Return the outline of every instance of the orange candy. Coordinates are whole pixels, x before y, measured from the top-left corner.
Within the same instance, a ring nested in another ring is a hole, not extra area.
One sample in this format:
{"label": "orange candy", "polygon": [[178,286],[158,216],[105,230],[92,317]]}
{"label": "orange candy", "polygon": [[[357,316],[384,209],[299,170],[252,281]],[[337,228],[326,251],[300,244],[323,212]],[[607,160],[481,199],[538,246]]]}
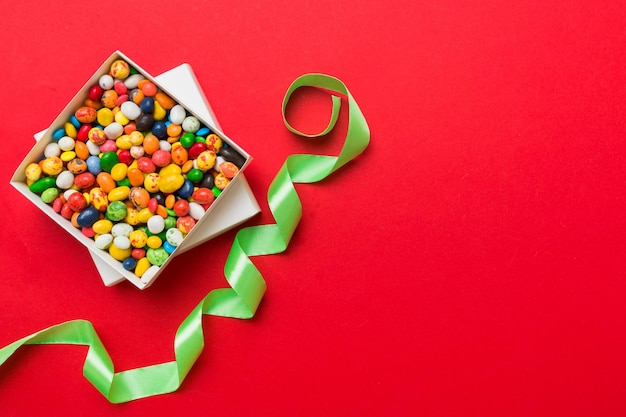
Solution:
{"label": "orange candy", "polygon": [[142,187],[133,187],[130,191],[129,198],[136,208],[140,210],[147,207],[150,199],[149,193]]}
{"label": "orange candy", "polygon": [[137,187],[142,186],[144,182],[144,175],[142,171],[140,169],[136,168],[129,168],[126,175],[129,181],[132,186]]}
{"label": "orange candy", "polygon": [[181,170],[183,174],[185,174],[189,172],[194,167],[193,160],[188,160],[182,165]]}
{"label": "orange candy", "polygon": [[168,136],[172,137],[176,137],[180,136],[182,132],[182,128],[180,125],[174,124],[173,123],[167,126],[167,132]]}
{"label": "orange candy", "polygon": [[143,141],[143,147],[145,151],[146,154],[151,155],[159,149],[159,139],[155,136],[150,134],[145,137]]}
{"label": "orange candy", "polygon": [[106,172],[101,172],[96,176],[96,181],[102,190],[107,194],[110,192],[117,186],[115,182],[110,174]]}
{"label": "orange candy", "polygon": [[166,110],[173,108],[175,104],[174,100],[162,92],[157,92],[155,96],[156,101]]}
{"label": "orange candy", "polygon": [[74,151],[76,152],[76,156],[81,160],[85,160],[90,156],[88,148],[86,144],[80,141],[76,141]]}
{"label": "orange candy", "polygon": [[176,198],[174,194],[170,194],[166,197],[165,204],[166,208],[171,209],[172,209],[174,205],[176,202]]}
{"label": "orange candy", "polygon": [[139,82],[138,86],[143,94],[147,97],[154,97],[157,92],[157,88],[155,84],[150,81],[146,79],[145,79]]}
{"label": "orange candy", "polygon": [[172,162],[176,164],[177,165],[181,166],[188,162],[188,151],[182,146],[177,146],[172,148],[171,153]]}

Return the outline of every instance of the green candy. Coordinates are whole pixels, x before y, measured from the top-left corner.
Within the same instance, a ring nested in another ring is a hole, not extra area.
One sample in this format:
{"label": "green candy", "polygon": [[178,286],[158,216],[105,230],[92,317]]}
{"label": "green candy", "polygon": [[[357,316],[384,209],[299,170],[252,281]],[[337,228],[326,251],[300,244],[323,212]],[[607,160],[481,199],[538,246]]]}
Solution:
{"label": "green candy", "polygon": [[105,152],[101,155],[100,160],[100,166],[103,171],[110,173],[113,167],[114,166],[120,162],[117,154],[118,153],[110,151],[112,152]]}
{"label": "green candy", "polygon": [[56,186],[56,179],[53,177],[46,177],[38,180],[29,186],[29,190],[34,193],[40,194],[44,192],[44,191],[48,189]]}
{"label": "green candy", "polygon": [[147,253],[146,251],[146,256],[149,262],[153,265],[160,266],[164,264],[167,259],[169,255],[163,247],[155,248],[148,248]]}
{"label": "green candy", "polygon": [[130,180],[128,178],[124,178],[121,180],[116,182],[118,187],[125,186],[131,187]]}
{"label": "green candy", "polygon": [[[168,216],[168,217],[164,219],[164,228],[165,230],[176,227],[176,221],[177,221],[176,217],[172,216]],[[169,208],[168,210],[168,215],[169,213]]]}
{"label": "green candy", "polygon": [[201,170],[196,168],[192,168],[187,174],[187,179],[193,183],[195,184],[201,182],[204,176],[204,174]]}
{"label": "green candy", "polygon": [[181,145],[185,148],[188,148],[192,146],[196,141],[195,135],[193,133],[187,132],[180,137],[180,141]]}
{"label": "green candy", "polygon": [[43,202],[47,204],[51,203],[57,198],[59,194],[59,190],[55,187],[52,187],[47,189],[41,194],[41,198]]}
{"label": "green candy", "polygon": [[115,221],[119,221],[125,218],[127,214],[127,206],[121,201],[115,201],[111,202],[107,208],[105,216],[108,220],[115,222]]}

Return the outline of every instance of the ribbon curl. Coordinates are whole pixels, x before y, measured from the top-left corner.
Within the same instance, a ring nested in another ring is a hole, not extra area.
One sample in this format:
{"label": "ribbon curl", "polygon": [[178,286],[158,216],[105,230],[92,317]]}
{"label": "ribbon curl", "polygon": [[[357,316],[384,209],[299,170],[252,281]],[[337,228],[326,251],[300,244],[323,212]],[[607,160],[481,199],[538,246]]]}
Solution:
{"label": "ribbon curl", "polygon": [[[202,315],[211,315],[244,319],[253,318],[266,289],[266,284],[261,274],[249,258],[253,256],[276,254],[286,249],[302,216],[302,206],[293,183],[312,183],[321,181],[361,153],[369,144],[370,134],[368,125],[356,102],[344,84],[339,79],[323,74],[305,74],[294,81],[288,89],[283,100],[282,109],[283,120],[287,129],[298,135],[312,138],[325,135],[333,129],[338,118],[341,102],[339,94],[347,97],[349,107],[348,126],[345,141],[338,156],[296,154],[288,156],[268,189],[268,203],[276,223],[249,227],[239,230],[235,237],[224,267],[224,274],[230,287],[211,290],[181,323],[175,335],[174,344],[175,361],[168,362],[115,373],[113,363],[91,322],[84,320],[74,320],[55,325],[20,339],[0,349],[0,366],[22,345],[47,344],[89,345],[83,369],[84,376],[112,403],[122,403],[137,399],[177,391],[204,348],[204,335],[202,325]],[[306,134],[297,130],[290,125],[286,117],[286,109],[292,93],[299,88],[304,86],[324,89],[332,94],[332,111],[329,123],[322,132],[315,134]]]}

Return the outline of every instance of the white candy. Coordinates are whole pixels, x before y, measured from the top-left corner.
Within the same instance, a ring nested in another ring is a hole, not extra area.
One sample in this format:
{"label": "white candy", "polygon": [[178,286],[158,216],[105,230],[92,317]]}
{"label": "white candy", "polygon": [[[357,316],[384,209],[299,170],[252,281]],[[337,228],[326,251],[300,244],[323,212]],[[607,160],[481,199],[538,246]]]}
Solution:
{"label": "white candy", "polygon": [[99,146],[90,140],[89,139],[86,143],[90,155],[97,156],[100,154],[100,150]]}
{"label": "white candy", "polygon": [[200,123],[198,119],[196,117],[192,116],[187,116],[183,121],[182,124],[183,131],[195,133],[200,127]]}
{"label": "white candy", "polygon": [[169,151],[167,152],[171,151],[172,147],[172,145],[166,140],[160,140],[159,143],[159,148],[162,150]]}
{"label": "white candy", "polygon": [[183,240],[183,234],[179,229],[175,228],[171,228],[167,230],[166,234],[166,238],[169,243],[173,246],[177,247]]}
{"label": "white candy", "polygon": [[163,231],[165,226],[164,221],[162,217],[158,215],[154,215],[148,219],[147,226],[150,232],[154,234],[157,234]]}
{"label": "white candy", "polygon": [[107,138],[113,140],[117,139],[118,137],[122,135],[124,127],[119,123],[115,122],[112,122],[104,128],[104,132]]}
{"label": "white candy", "polygon": [[189,205],[189,215],[196,220],[198,220],[204,215],[205,211],[203,207],[199,204],[195,202],[190,202]]}
{"label": "white candy", "polygon": [[159,271],[159,267],[155,265],[153,265],[147,269],[141,277],[141,282],[145,284],[149,283]]}
{"label": "white candy", "polygon": [[141,114],[141,110],[139,106],[133,102],[131,101],[126,101],[120,106],[120,110],[123,114],[125,116],[130,120],[134,120],[138,118]]}
{"label": "white candy", "polygon": [[186,112],[184,108],[180,105],[175,105],[170,111],[170,112],[169,116],[170,120],[173,124],[180,125],[182,124],[186,116]]}
{"label": "white candy", "polygon": [[99,86],[104,90],[110,90],[114,85],[114,78],[107,74],[103,75],[99,78]]}
{"label": "white candy", "polygon": [[[112,227],[111,232],[111,234],[115,237],[121,237],[119,236],[129,237],[131,233],[132,233],[134,229],[133,228],[130,224],[126,223],[117,223]],[[115,245],[119,247],[117,244]]]}
{"label": "white candy", "polygon": [[129,248],[130,248],[131,244],[130,239],[126,236],[118,236],[114,238],[113,243],[114,245],[120,249],[125,250]]}
{"label": "white candy", "polygon": [[134,159],[138,159],[145,155],[145,149],[141,146],[132,146],[130,150],[131,155]]}
{"label": "white candy", "polygon": [[44,150],[44,155],[46,158],[55,156],[59,156],[61,154],[61,150],[57,142],[52,142],[47,145],[46,146]]}
{"label": "white candy", "polygon": [[124,83],[129,90],[131,90],[137,87],[139,82],[145,78],[143,75],[139,74],[133,74],[129,76],[124,80]]}
{"label": "white candy", "polygon": [[114,238],[111,234],[103,234],[98,236],[95,240],[95,245],[98,249],[105,250],[109,248],[113,242]]}
{"label": "white candy", "polygon": [[56,181],[56,186],[61,189],[66,190],[73,186],[74,180],[74,175],[69,171],[63,171],[57,176]]}
{"label": "white candy", "polygon": [[57,142],[59,147],[62,151],[70,151],[74,149],[75,143],[74,139],[68,136],[64,136]]}

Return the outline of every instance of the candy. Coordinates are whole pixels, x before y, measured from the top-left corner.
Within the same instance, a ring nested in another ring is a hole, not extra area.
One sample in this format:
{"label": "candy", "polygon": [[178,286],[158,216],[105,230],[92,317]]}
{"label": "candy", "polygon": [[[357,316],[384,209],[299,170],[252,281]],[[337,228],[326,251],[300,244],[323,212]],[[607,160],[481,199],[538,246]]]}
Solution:
{"label": "candy", "polygon": [[95,241],[95,245],[98,249],[105,250],[109,248],[112,245],[114,237],[110,234],[103,234],[96,237]]}
{"label": "candy", "polygon": [[161,266],[167,259],[169,255],[162,247],[154,248],[150,247],[147,251],[146,256],[148,260],[152,265]]}
{"label": "candy", "polygon": [[57,197],[60,191],[56,188],[52,187],[43,191],[41,195],[41,198],[43,202],[48,204],[53,202]]}
{"label": "candy", "polygon": [[31,163],[26,166],[25,174],[27,179],[32,182],[37,181],[40,177],[42,173],[41,167],[39,164],[35,163]]}
{"label": "candy", "polygon": [[96,208],[92,207],[87,207],[79,213],[77,220],[77,224],[82,227],[88,227],[92,226],[99,217],[100,213]]}
{"label": "candy", "polygon": [[41,167],[44,174],[52,176],[57,175],[63,170],[63,161],[59,157],[53,156],[45,159],[43,162]]}
{"label": "candy", "polygon": [[42,158],[27,165],[24,171],[28,188],[88,238],[93,240],[96,248],[106,251],[126,269],[146,281],[153,277],[203,216],[220,191],[215,182],[223,189],[236,175],[246,160],[207,126],[159,88],[155,83],[136,71],[124,59],[116,59],[106,73],[97,78],[97,82],[86,89],[79,105],[61,125],[51,130],[52,141],[45,146]]}
{"label": "candy", "polygon": [[130,73],[130,67],[126,61],[120,59],[113,62],[111,66],[110,73],[113,78],[120,79],[124,79],[128,77]]}

